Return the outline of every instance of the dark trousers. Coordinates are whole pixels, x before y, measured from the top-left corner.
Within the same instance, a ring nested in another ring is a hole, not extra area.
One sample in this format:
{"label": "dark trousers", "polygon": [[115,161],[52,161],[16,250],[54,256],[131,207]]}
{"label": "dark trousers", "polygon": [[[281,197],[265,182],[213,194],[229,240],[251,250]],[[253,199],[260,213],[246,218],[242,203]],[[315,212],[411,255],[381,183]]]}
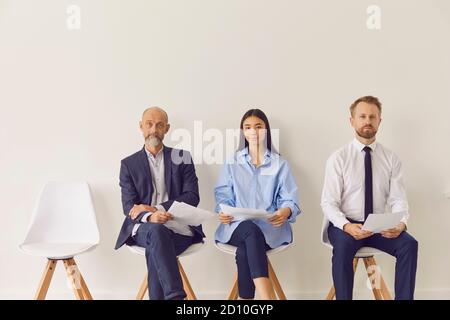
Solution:
{"label": "dark trousers", "polygon": [[249,299],[254,298],[255,290],[253,279],[261,277],[268,277],[268,263],[266,251],[272,249],[266,244],[264,236],[261,230],[257,225],[250,221],[242,221],[234,231],[231,238],[228,243],[229,244],[237,247],[236,255],[236,259],[238,274],[238,290],[240,298]]}
{"label": "dark trousers", "polygon": [[373,247],[389,254],[396,258],[395,276],[395,300],[410,300],[414,299],[414,293],[418,254],[418,242],[410,235],[406,232],[402,232],[397,238],[393,239],[383,238],[380,233],[361,240],[355,240],[352,236],[340,229],[335,227],[330,223],[328,230],[328,236],[333,247],[332,268],[332,272],[336,295],[336,300],[348,300],[352,299],[354,279],[353,263],[352,262],[357,251],[362,247]]}
{"label": "dark trousers", "polygon": [[146,248],[145,254],[148,272],[148,280],[149,296],[151,300],[164,300],[183,299],[186,297],[178,267],[177,256],[187,249],[191,244],[202,241],[194,241],[194,237],[186,236],[175,233],[162,224],[148,222],[141,225],[133,238],[137,246]]}

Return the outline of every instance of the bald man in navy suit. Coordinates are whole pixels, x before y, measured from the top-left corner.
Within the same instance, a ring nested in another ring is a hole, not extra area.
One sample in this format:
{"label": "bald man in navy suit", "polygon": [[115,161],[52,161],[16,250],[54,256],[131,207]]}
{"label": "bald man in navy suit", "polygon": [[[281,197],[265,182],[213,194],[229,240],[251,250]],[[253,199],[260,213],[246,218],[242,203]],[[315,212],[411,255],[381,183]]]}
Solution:
{"label": "bald man in navy suit", "polygon": [[191,245],[202,241],[205,236],[202,230],[202,226],[180,226],[176,229],[181,231],[174,232],[165,225],[169,220],[174,225],[173,217],[168,211],[174,201],[182,202],[196,207],[199,202],[198,180],[190,153],[183,150],[169,148],[163,144],[163,140],[170,128],[167,114],[162,108],[152,107],[145,110],[140,121],[140,126],[145,142],[144,148],[121,161],[120,177],[123,211],[125,218],[116,243],[115,250],[126,244],[144,247],[147,265],[149,294],[151,300],[180,300],[186,297],[178,268],[177,257]]}

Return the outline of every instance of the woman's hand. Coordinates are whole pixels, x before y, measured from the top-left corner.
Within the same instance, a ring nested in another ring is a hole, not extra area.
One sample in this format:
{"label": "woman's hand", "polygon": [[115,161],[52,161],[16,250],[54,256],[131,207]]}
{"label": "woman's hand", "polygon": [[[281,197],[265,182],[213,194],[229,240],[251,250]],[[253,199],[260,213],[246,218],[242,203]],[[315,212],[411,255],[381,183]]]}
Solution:
{"label": "woman's hand", "polygon": [[280,227],[286,222],[288,218],[291,214],[291,209],[289,208],[282,208],[278,210],[269,218],[268,219],[269,223],[276,227]]}
{"label": "woman's hand", "polygon": [[232,222],[233,218],[233,216],[225,214],[226,213],[221,212],[219,215],[219,219],[221,223],[226,224],[230,224]]}

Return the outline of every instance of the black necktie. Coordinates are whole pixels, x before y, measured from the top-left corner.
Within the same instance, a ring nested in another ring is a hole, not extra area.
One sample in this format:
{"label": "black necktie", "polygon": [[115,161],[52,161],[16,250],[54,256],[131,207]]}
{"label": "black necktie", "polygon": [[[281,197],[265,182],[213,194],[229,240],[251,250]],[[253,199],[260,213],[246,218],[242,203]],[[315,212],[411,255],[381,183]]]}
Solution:
{"label": "black necktie", "polygon": [[365,166],[365,209],[364,207],[365,220],[369,214],[373,213],[373,200],[372,177],[372,169],[371,152],[371,148],[367,146],[363,149],[365,152],[365,158],[364,162]]}

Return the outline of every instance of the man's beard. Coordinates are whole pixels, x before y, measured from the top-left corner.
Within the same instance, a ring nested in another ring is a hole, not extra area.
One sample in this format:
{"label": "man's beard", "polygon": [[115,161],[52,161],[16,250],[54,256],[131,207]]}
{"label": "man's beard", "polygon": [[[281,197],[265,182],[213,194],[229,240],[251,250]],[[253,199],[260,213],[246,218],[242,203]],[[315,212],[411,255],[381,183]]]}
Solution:
{"label": "man's beard", "polygon": [[161,139],[155,135],[150,135],[145,138],[145,144],[150,147],[155,147],[159,146],[162,142],[162,139]]}
{"label": "man's beard", "polygon": [[366,139],[371,139],[376,136],[377,132],[373,127],[368,127],[372,129],[371,131],[363,131],[365,130],[363,129],[367,127],[364,127],[363,128],[359,130],[355,130],[358,136],[359,136]]}

